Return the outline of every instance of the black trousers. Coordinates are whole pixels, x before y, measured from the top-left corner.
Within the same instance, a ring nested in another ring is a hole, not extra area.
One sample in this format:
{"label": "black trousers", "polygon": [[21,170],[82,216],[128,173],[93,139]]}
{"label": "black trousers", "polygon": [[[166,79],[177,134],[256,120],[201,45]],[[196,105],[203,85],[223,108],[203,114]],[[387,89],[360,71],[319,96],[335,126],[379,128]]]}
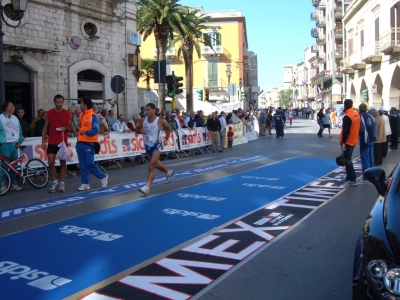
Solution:
{"label": "black trousers", "polygon": [[393,149],[397,149],[398,147],[398,133],[397,129],[393,130],[392,131],[391,139],[391,143],[390,147]]}
{"label": "black trousers", "polygon": [[276,136],[277,138],[285,136],[284,135],[284,123],[282,122],[278,123],[275,124]]}

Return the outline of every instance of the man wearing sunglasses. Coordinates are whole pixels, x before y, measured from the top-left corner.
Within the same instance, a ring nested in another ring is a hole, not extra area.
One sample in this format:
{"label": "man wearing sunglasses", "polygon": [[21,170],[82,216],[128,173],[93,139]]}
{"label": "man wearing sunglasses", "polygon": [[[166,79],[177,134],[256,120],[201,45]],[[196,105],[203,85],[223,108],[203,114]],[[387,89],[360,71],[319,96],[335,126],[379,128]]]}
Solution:
{"label": "man wearing sunglasses", "polygon": [[131,131],[131,129],[129,129],[125,121],[125,116],[122,114],[120,114],[118,121],[116,121],[113,125],[113,130],[116,132],[121,132],[119,133],[125,132],[130,133]]}

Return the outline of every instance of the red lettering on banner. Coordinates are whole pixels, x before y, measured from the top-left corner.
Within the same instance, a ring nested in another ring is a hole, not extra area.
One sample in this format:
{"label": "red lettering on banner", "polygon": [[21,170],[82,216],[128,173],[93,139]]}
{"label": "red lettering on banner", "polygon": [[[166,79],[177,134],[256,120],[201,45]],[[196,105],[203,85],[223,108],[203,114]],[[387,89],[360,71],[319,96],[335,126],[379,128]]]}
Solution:
{"label": "red lettering on banner", "polygon": [[134,133],[134,138],[131,139],[131,144],[132,148],[131,151],[137,151],[144,150],[144,142],[143,135],[140,135],[136,133]]}
{"label": "red lettering on banner", "polygon": [[45,148],[43,151],[42,146],[43,145],[37,145],[35,146],[35,150],[34,152],[36,153],[38,157],[34,157],[37,158],[39,158],[38,159],[46,162],[48,161],[47,152],[47,143],[45,144]]}
{"label": "red lettering on banner", "polygon": [[[118,152],[118,148],[116,144],[116,142],[117,141],[113,140],[112,139],[109,153],[112,154],[116,154]],[[113,150],[110,149],[113,148]]]}

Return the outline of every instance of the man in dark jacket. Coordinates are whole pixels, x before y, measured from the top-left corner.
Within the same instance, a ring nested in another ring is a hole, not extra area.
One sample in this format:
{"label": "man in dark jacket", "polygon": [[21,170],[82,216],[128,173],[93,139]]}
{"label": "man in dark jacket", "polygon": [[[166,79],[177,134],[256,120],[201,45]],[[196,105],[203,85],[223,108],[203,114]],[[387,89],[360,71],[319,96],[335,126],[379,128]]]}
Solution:
{"label": "man in dark jacket", "polygon": [[[367,104],[363,103],[359,105],[359,111],[361,123],[360,124],[359,138],[360,150],[360,155],[362,168],[362,172],[369,168],[374,167],[374,145],[376,138],[376,126],[374,117],[367,112]],[[366,183],[369,181],[363,177],[357,182],[362,183]]]}
{"label": "man in dark jacket", "polygon": [[220,137],[221,125],[219,120],[216,115],[213,111],[212,116],[212,118],[207,121],[207,128],[210,132],[211,133],[212,147],[212,152],[216,152],[218,150],[219,152],[223,152],[220,143]]}
{"label": "man in dark jacket", "polygon": [[281,107],[278,107],[276,112],[273,117],[275,122],[276,138],[282,138],[283,140],[284,134],[284,125],[286,121],[286,119],[285,115],[282,110]]}
{"label": "man in dark jacket", "polygon": [[398,135],[399,119],[397,113],[397,111],[395,107],[392,107],[390,111],[389,120],[390,125],[392,133],[391,136],[391,144],[389,147],[392,149],[398,149]]}
{"label": "man in dark jacket", "polygon": [[23,135],[24,138],[29,137],[31,136],[31,132],[32,130],[28,121],[23,118],[25,113],[24,109],[23,108],[19,108],[17,111],[17,116],[19,120],[21,128]]}

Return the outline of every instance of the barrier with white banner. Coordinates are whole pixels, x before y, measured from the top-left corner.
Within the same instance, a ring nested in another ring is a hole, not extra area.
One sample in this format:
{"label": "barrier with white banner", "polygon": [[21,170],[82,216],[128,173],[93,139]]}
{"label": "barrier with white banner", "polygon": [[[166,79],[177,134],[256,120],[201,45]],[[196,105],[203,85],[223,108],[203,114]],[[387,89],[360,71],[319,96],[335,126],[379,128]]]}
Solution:
{"label": "barrier with white banner", "polygon": [[200,127],[191,129],[187,128],[180,128],[177,130],[178,134],[179,146],[179,150],[192,150],[198,148],[205,147],[211,145],[211,136],[210,132],[205,128],[207,127]]}
{"label": "barrier with white banner", "polygon": [[[117,133],[113,132],[108,135],[99,135],[100,153],[94,157],[96,161],[122,158],[143,155],[145,151],[143,135],[132,132],[133,133]],[[46,149],[42,149],[41,137],[35,137],[33,138],[27,138],[23,141],[22,145],[26,146],[24,153],[28,160],[34,158],[40,159],[47,164],[48,157],[47,156],[47,140],[46,143]],[[69,138],[67,143],[68,149],[71,154],[71,160],[66,163],[70,164],[75,164],[79,163],[76,151],[76,138]],[[163,145],[163,149],[161,152],[179,151],[175,132],[171,131],[167,146]],[[160,135],[163,140],[165,139],[165,131],[160,131]],[[55,164],[59,164],[57,160]]]}
{"label": "barrier with white banner", "polygon": [[258,126],[258,124],[257,120],[256,122],[250,122],[246,124],[245,123],[243,127],[244,129],[244,136],[247,140],[248,141],[252,141],[258,139],[254,124],[255,123],[257,123]]}

